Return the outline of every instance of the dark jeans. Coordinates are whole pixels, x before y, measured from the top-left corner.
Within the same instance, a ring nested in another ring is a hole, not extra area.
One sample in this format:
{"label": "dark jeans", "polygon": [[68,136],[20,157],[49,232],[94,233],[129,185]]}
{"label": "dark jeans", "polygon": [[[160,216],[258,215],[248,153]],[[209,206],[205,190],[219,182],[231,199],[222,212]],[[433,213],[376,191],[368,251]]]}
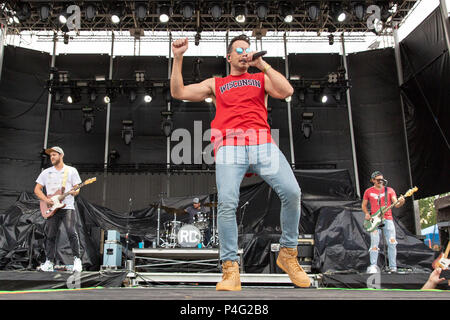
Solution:
{"label": "dark jeans", "polygon": [[55,263],[56,243],[57,234],[62,221],[66,230],[72,251],[73,255],[80,258],[80,247],[79,238],[78,234],[76,230],[76,215],[75,210],[71,209],[60,209],[51,217],[47,219],[46,249],[46,253],[47,259]]}

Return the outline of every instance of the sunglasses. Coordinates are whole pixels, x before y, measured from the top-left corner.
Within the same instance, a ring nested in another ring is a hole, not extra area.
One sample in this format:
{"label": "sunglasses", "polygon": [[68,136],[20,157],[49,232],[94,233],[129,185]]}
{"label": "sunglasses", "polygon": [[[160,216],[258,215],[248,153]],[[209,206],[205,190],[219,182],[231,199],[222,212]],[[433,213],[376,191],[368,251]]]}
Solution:
{"label": "sunglasses", "polygon": [[246,53],[250,53],[251,51],[251,49],[250,48],[246,48],[246,49],[238,47],[237,49],[236,47],[236,51],[238,54],[242,54],[244,51],[244,49]]}
{"label": "sunglasses", "polygon": [[375,179],[375,181],[379,182],[383,182],[385,180],[383,179]]}

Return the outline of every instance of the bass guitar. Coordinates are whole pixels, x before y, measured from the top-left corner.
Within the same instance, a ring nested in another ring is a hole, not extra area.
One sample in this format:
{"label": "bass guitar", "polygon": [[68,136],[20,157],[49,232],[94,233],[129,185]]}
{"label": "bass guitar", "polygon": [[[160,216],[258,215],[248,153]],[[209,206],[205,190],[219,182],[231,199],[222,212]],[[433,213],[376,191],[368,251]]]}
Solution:
{"label": "bass guitar", "polygon": [[445,251],[445,253],[441,252],[437,259],[434,260],[432,264],[433,269],[440,268],[444,270],[449,268],[450,264],[450,259],[447,258],[450,250],[450,240]]}
{"label": "bass guitar", "polygon": [[60,209],[64,208],[67,204],[62,203],[64,200],[71,192],[79,190],[82,187],[88,184],[90,184],[96,181],[96,177],[88,179],[81,184],[73,187],[69,192],[63,193],[59,190],[53,194],[46,197],[54,202],[52,206],[48,206],[47,202],[40,200],[40,207],[42,216],[46,219],[52,216]]}
{"label": "bass guitar", "polygon": [[371,232],[384,222],[384,213],[388,211],[394,207],[400,200],[401,197],[405,198],[410,196],[419,189],[415,187],[411,189],[410,189],[406,192],[404,196],[400,196],[398,200],[394,203],[387,207],[383,206],[373,214],[369,220],[364,220],[363,226],[366,231]]}

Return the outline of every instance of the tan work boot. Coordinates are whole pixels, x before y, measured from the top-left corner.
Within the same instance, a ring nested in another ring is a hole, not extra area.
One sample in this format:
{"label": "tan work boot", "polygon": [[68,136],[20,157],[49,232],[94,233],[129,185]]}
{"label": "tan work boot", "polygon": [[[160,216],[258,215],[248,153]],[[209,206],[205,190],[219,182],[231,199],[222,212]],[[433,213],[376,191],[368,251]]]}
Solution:
{"label": "tan work boot", "polygon": [[222,265],[222,273],[223,271],[222,280],[216,286],[217,291],[241,291],[241,286],[239,270],[239,264],[235,261],[225,261]]}
{"label": "tan work boot", "polygon": [[276,262],[279,268],[289,275],[289,277],[293,284],[299,287],[305,288],[310,287],[311,283],[309,278],[306,273],[299,264],[297,258],[297,248],[291,248],[281,247],[280,251]]}

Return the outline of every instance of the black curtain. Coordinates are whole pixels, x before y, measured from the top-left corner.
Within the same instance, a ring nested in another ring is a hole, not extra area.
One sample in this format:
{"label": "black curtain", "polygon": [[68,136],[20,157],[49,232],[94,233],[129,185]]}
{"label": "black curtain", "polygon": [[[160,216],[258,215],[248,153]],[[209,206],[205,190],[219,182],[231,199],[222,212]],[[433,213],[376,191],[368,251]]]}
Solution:
{"label": "black curtain", "polygon": [[450,83],[450,61],[439,6],[412,32],[400,44],[404,81],[401,92],[405,106],[405,114],[410,156],[413,183],[419,187],[417,198],[422,198],[450,191],[450,93],[449,89]]}

